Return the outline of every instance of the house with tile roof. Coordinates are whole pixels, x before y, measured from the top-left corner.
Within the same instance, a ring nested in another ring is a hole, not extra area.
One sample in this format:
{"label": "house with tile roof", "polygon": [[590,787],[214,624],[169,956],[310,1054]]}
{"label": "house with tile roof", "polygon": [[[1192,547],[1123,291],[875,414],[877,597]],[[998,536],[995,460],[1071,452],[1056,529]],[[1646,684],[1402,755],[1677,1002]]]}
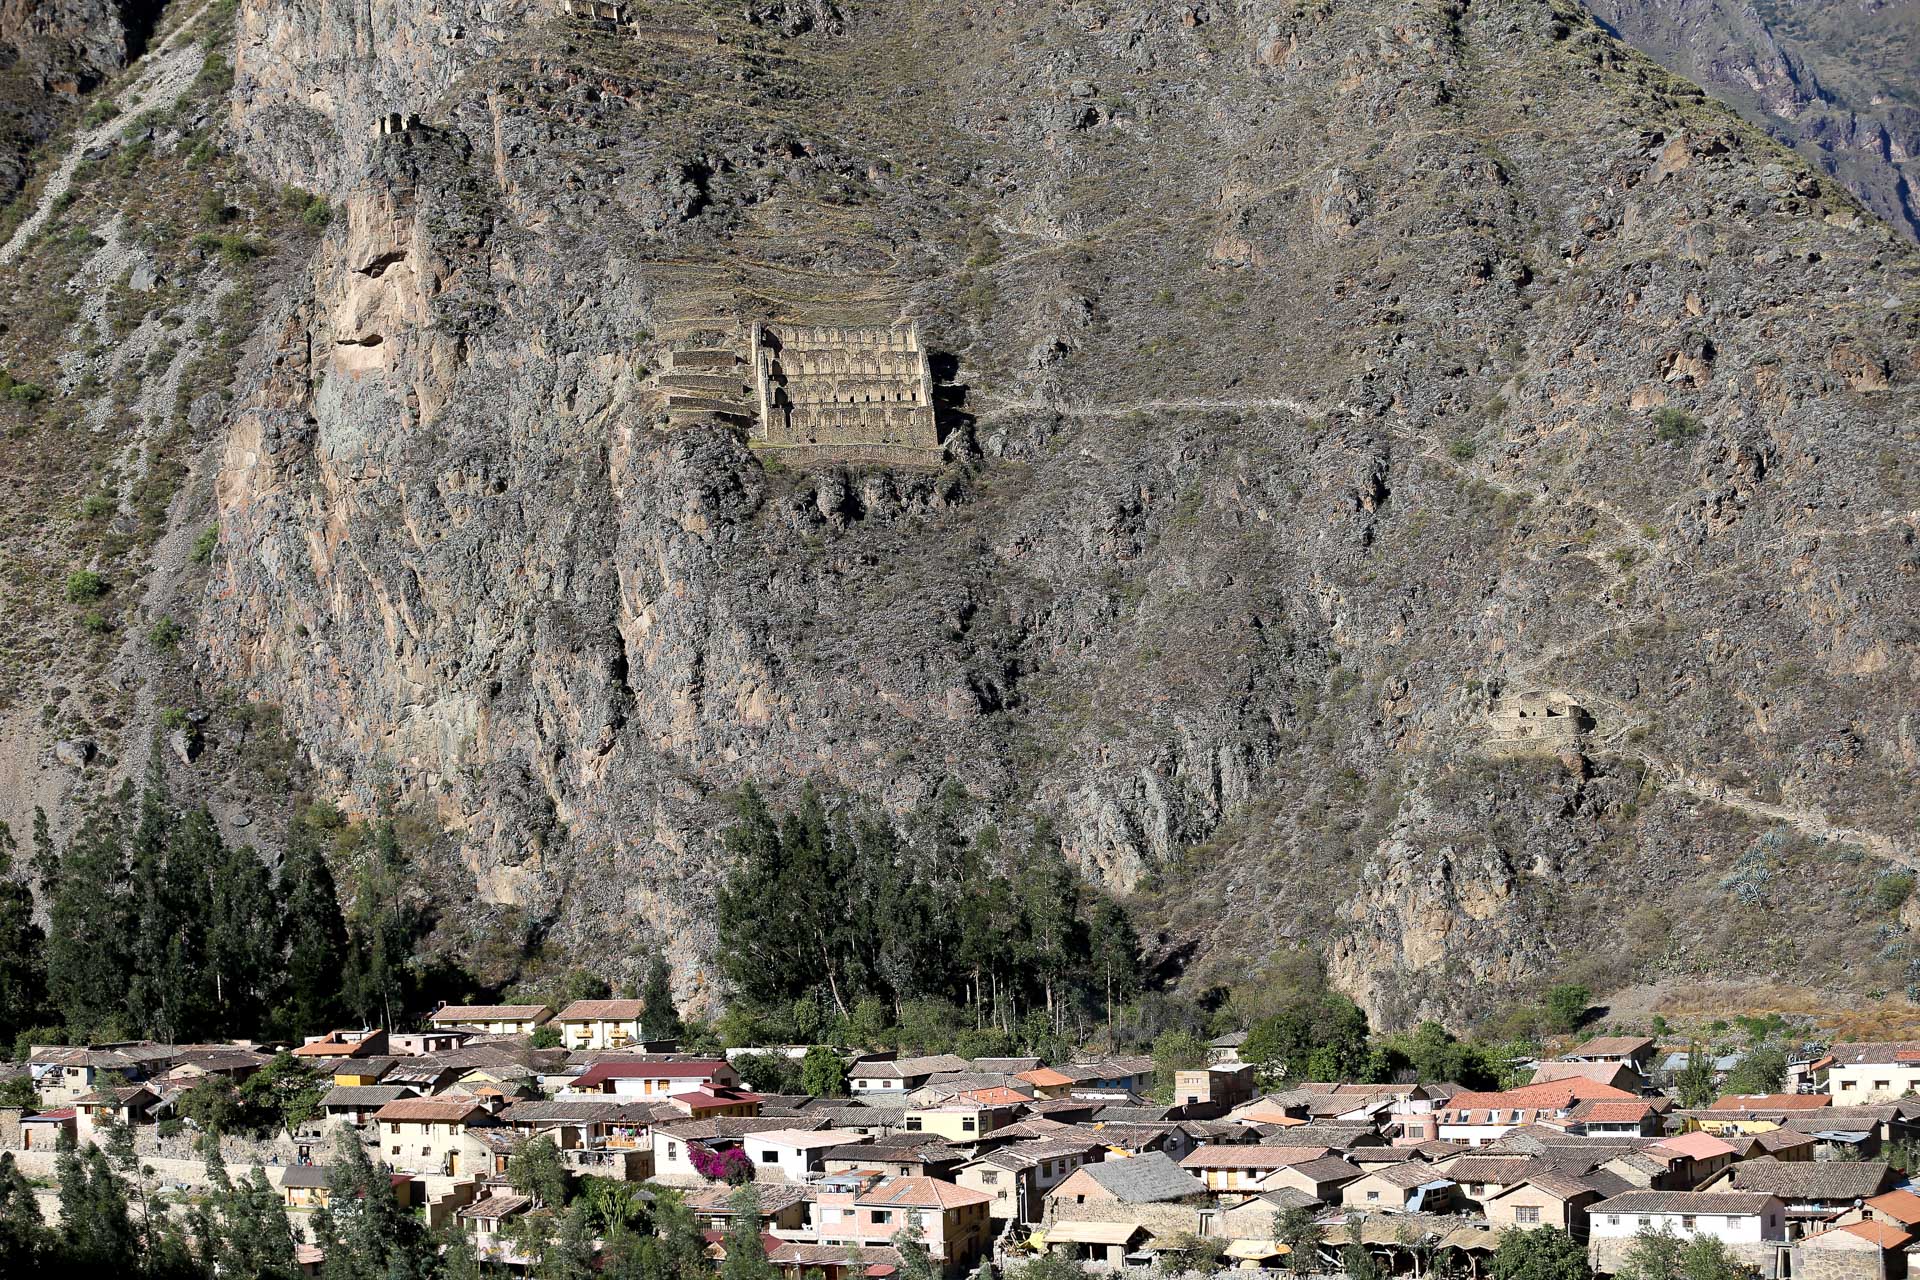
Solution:
{"label": "house with tile roof", "polygon": [[1350,1210],[1403,1213],[1440,1213],[1451,1209],[1455,1188],[1452,1181],[1423,1161],[1408,1161],[1370,1169],[1340,1188],[1340,1203]]}
{"label": "house with tile roof", "polygon": [[971,1073],[974,1065],[966,1059],[947,1054],[904,1058],[871,1056],[856,1060],[847,1073],[849,1089],[856,1098],[870,1094],[905,1095],[927,1084],[934,1076]]}
{"label": "house with tile roof", "polygon": [[387,1037],[384,1030],[377,1028],[344,1028],[331,1030],[321,1035],[307,1037],[304,1043],[290,1052],[296,1057],[306,1059],[358,1059],[387,1054]]}
{"label": "house with tile roof", "polygon": [[409,1086],[401,1085],[342,1086],[336,1085],[321,1098],[321,1113],[329,1122],[343,1123],[355,1128],[365,1126],[379,1110],[389,1103],[416,1095],[416,1091]]}
{"label": "house with tile roof", "polygon": [[1286,1188],[1305,1193],[1324,1204],[1339,1204],[1341,1188],[1362,1175],[1358,1168],[1338,1156],[1330,1155],[1315,1160],[1274,1170],[1262,1180],[1263,1191],[1271,1191]]}
{"label": "house with tile roof", "polygon": [[455,1177],[477,1173],[492,1167],[491,1155],[486,1148],[466,1137],[470,1128],[496,1126],[496,1120],[476,1098],[448,1096],[444,1097],[408,1097],[389,1102],[373,1113],[372,1122],[378,1132],[380,1157],[397,1172]]}
{"label": "house with tile roof", "polygon": [[1793,1275],[1801,1280],[1897,1280],[1907,1274],[1908,1248],[1916,1241],[1913,1233],[1886,1222],[1864,1221],[1832,1227],[1809,1234],[1797,1241],[1791,1251]]}
{"label": "house with tile roof", "polygon": [[1102,1162],[1108,1150],[1097,1141],[1075,1136],[1071,1128],[1063,1138],[1042,1137],[1016,1142],[987,1151],[958,1167],[952,1180],[958,1185],[974,1189],[989,1197],[989,1216],[1000,1221],[1035,1222],[1043,1216],[1047,1194],[1085,1165]]}
{"label": "house with tile roof", "polygon": [[1650,1073],[1657,1044],[1652,1038],[1631,1036],[1602,1036],[1585,1041],[1560,1055],[1558,1061],[1569,1063],[1602,1063],[1622,1065],[1629,1069],[1637,1082],[1644,1082]]}
{"label": "house with tile roof", "polygon": [[665,1101],[674,1094],[718,1087],[739,1088],[742,1082],[738,1071],[723,1058],[680,1059],[647,1058],[639,1060],[611,1057],[590,1064],[562,1090],[563,1094],[609,1094],[625,1098]]}
{"label": "house with tile roof", "polygon": [[1330,1154],[1330,1148],[1323,1146],[1264,1144],[1209,1145],[1196,1148],[1181,1159],[1180,1167],[1202,1180],[1208,1190],[1218,1192],[1255,1192],[1269,1185],[1268,1176],[1277,1170],[1318,1160]]}
{"label": "house with tile roof", "polygon": [[592,1049],[620,1049],[646,1041],[643,1025],[644,1002],[637,999],[593,999],[572,1001],[552,1018],[560,1032],[562,1045],[569,1050]]}
{"label": "house with tile roof", "polygon": [[1628,1063],[1617,1061],[1576,1061],[1550,1060],[1538,1064],[1531,1077],[1531,1083],[1543,1083],[1576,1078],[1613,1086],[1629,1092],[1637,1092],[1644,1084],[1644,1076]]}
{"label": "house with tile roof", "polygon": [[1588,1208],[1591,1262],[1597,1271],[1615,1272],[1642,1232],[1667,1232],[1683,1240],[1708,1235],[1721,1241],[1736,1258],[1776,1275],[1779,1251],[1787,1241],[1785,1205],[1776,1197],[1760,1193],[1733,1191],[1665,1191],[1635,1190],[1601,1200]]}
{"label": "house with tile roof", "polygon": [[1492,1229],[1555,1227],[1584,1242],[1589,1234],[1588,1208],[1607,1197],[1600,1187],[1588,1179],[1550,1168],[1503,1189],[1486,1199],[1483,1210]]}
{"label": "house with tile roof", "polygon": [[1782,1200],[1790,1221],[1831,1220],[1894,1187],[1896,1177],[1890,1165],[1881,1161],[1782,1161],[1767,1157],[1736,1162],[1702,1185],[1701,1190],[1726,1190],[1767,1194]]}
{"label": "house with tile roof", "polygon": [[931,1258],[944,1276],[959,1277],[972,1269],[987,1248],[991,1231],[988,1196],[978,1191],[930,1178],[895,1177],[863,1180],[843,1189],[819,1190],[814,1223],[820,1244],[874,1245],[889,1244],[902,1230],[917,1229]]}
{"label": "house with tile roof", "polygon": [[1142,1156],[1105,1160],[1081,1167],[1047,1194],[1047,1216],[1072,1216],[1077,1208],[1091,1203],[1114,1202],[1138,1206],[1207,1195],[1206,1183],[1163,1154],[1152,1153]]}
{"label": "house with tile roof", "polygon": [[450,1005],[442,1003],[426,1020],[436,1029],[461,1028],[492,1034],[507,1035],[529,1034],[554,1017],[554,1010],[547,1004]]}
{"label": "house with tile roof", "polygon": [[[1859,1042],[1834,1044],[1824,1060],[1828,1091],[1836,1105],[1844,1105],[1893,1101],[1920,1091],[1920,1041],[1896,1041],[1892,1042]],[[1822,1063],[1815,1062],[1816,1072]]]}
{"label": "house with tile roof", "polygon": [[743,1146],[754,1168],[756,1180],[801,1182],[813,1174],[826,1172],[826,1156],[831,1151],[871,1141],[849,1130],[788,1128],[770,1130],[746,1135]]}
{"label": "house with tile roof", "polygon": [[1523,1126],[1542,1124],[1564,1128],[1574,1107],[1582,1101],[1597,1100],[1631,1101],[1637,1096],[1629,1091],[1578,1077],[1532,1084],[1502,1091],[1457,1093],[1438,1112],[1437,1137],[1479,1147]]}
{"label": "house with tile roof", "polygon": [[[1894,1189],[1866,1199],[1856,1213],[1860,1220],[1887,1222],[1920,1235],[1920,1196],[1908,1189]],[[1841,1221],[1846,1221],[1849,1215],[1843,1215]]]}
{"label": "house with tile roof", "polygon": [[1586,1099],[1577,1103],[1568,1113],[1569,1131],[1597,1137],[1656,1137],[1662,1133],[1662,1121],[1657,1111],[1648,1100]]}

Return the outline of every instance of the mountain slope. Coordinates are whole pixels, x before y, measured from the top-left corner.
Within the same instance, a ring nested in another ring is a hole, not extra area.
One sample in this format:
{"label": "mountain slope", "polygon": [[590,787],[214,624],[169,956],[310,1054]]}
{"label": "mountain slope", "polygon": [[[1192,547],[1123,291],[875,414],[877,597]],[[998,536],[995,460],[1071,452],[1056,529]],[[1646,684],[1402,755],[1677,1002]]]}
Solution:
{"label": "mountain slope", "polygon": [[1920,156],[1920,4],[1912,0],[1861,0],[1855,3],[1798,3],[1788,0],[1594,0],[1588,7],[1612,30],[1668,68],[1703,85],[1845,185],[1883,218],[1912,238],[1920,238],[1920,205],[1914,190],[1916,156]]}
{"label": "mountain slope", "polygon": [[[1568,9],[1542,3],[866,4],[641,6],[639,34],[598,31],[515,0],[302,5],[251,0],[238,10],[229,142],[263,180],[325,191],[338,209],[307,264],[272,295],[174,524],[218,523],[185,674],[209,705],[223,687],[281,707],[322,788],[366,809],[389,787],[453,832],[444,878],[478,885],[481,916],[608,960],[665,938],[690,993],[711,993],[702,956],[727,792],[749,778],[778,791],[805,779],[902,811],[956,777],[1003,826],[1050,814],[1074,858],[1139,899],[1192,985],[1242,978],[1276,947],[1313,945],[1380,1020],[1473,1015],[1571,971],[1602,989],[1665,974],[1780,975],[1863,990],[1905,982],[1905,936],[1875,936],[1874,876],[1915,859],[1915,382],[1920,303],[1913,252],[1832,183]],[[926,471],[778,467],[718,424],[662,432],[645,380],[674,341],[749,319],[866,323],[912,315],[942,358],[949,462]],[[1507,758],[1492,749],[1496,695],[1564,694],[1594,720],[1578,750]],[[237,773],[217,719],[197,771]],[[11,703],[16,726],[63,674],[52,666]],[[385,113],[419,114],[422,128],[382,135]]]}

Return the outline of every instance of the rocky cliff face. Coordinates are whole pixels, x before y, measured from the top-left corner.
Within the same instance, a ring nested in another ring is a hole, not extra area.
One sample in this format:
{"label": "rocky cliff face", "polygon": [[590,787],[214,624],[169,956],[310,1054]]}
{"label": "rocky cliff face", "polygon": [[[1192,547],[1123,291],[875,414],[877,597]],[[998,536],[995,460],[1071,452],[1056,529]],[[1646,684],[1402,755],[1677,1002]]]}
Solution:
{"label": "rocky cliff face", "polygon": [[1914,191],[1916,157],[1920,155],[1920,6],[1911,0],[1878,0],[1841,4],[1747,3],[1743,0],[1593,0],[1587,7],[1615,32],[1674,71],[1701,84],[1850,188],[1867,206],[1911,238],[1920,238],[1920,206]]}
{"label": "rocky cliff face", "polygon": [[28,152],[51,136],[65,121],[83,94],[101,84],[140,51],[159,6],[134,0],[7,0],[0,4],[0,203],[12,198],[25,180]]}
{"label": "rocky cliff face", "polygon": [[[779,791],[804,779],[900,811],[954,777],[1004,826],[1050,814],[1076,860],[1140,902],[1195,985],[1243,975],[1275,946],[1313,945],[1382,1021],[1481,1012],[1513,990],[1576,971],[1603,988],[1662,973],[1782,974],[1862,988],[1903,982],[1907,944],[1871,935],[1870,879],[1913,857],[1920,485],[1913,472],[1920,296],[1913,253],[1843,192],[1568,9],[1545,3],[866,4],[633,6],[639,31],[584,28],[541,3],[383,0],[371,6],[242,0],[229,136],[262,177],[325,191],[340,211],[293,282],[269,299],[208,468],[217,543],[192,635],[201,681],[279,705],[325,789],[362,808],[387,787],[449,828],[479,915],[511,913],[579,954],[611,960],[662,938],[698,993],[726,794],[747,779]],[[948,458],[928,469],[781,468],[720,423],[665,432],[645,380],[673,343],[752,319],[868,323],[912,316],[938,353]],[[1499,747],[1495,703],[1538,690],[1584,709],[1588,730],[1546,752]],[[1857,922],[1860,945],[1794,949],[1796,925],[1826,936]],[[422,127],[382,135],[385,113],[419,114]]]}

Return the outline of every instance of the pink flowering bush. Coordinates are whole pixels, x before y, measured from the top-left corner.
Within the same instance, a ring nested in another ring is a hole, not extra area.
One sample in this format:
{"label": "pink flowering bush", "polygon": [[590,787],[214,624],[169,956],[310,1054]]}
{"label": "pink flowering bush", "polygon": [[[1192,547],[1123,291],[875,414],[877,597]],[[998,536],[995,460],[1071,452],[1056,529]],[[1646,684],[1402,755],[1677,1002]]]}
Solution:
{"label": "pink flowering bush", "polygon": [[731,1185],[740,1185],[753,1180],[754,1174],[753,1165],[742,1149],[736,1147],[718,1151],[696,1144],[689,1144],[688,1159],[698,1173],[710,1181],[725,1182]]}

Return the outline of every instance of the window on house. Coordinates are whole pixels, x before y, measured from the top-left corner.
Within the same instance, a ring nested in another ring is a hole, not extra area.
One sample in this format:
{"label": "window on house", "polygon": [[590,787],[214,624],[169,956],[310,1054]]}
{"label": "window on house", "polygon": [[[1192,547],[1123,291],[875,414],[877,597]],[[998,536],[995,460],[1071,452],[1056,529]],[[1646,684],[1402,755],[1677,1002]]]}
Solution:
{"label": "window on house", "polygon": [[1877,1091],[1886,1091],[1890,1089],[1891,1081],[1879,1080],[1873,1081],[1873,1088]]}
{"label": "window on house", "polygon": [[1642,1230],[1647,1230],[1651,1228],[1652,1224],[1650,1217],[1642,1216],[1637,1219],[1637,1227]]}
{"label": "window on house", "polygon": [[911,1132],[916,1132],[921,1131],[922,1126],[920,1117],[914,1116],[907,1116],[903,1125],[905,1130]]}
{"label": "window on house", "polygon": [[1516,1221],[1523,1225],[1537,1225],[1540,1221],[1540,1209],[1536,1206],[1518,1206],[1516,1212]]}
{"label": "window on house", "polygon": [[397,1157],[401,1154],[401,1146],[395,1145],[390,1148],[390,1154]]}
{"label": "window on house", "polygon": [[962,1132],[974,1132],[976,1129],[976,1120],[972,1117],[963,1117],[961,1122]]}
{"label": "window on house", "polygon": [[988,1170],[981,1173],[981,1181],[983,1185],[997,1185],[999,1181],[999,1175],[997,1171]]}
{"label": "window on house", "polygon": [[1370,1190],[1365,1194],[1368,1201],[1377,1201],[1380,1197],[1380,1193],[1374,1190]]}
{"label": "window on house", "polygon": [[761,1163],[774,1164],[778,1163],[778,1153],[771,1148],[762,1152],[761,1157]]}
{"label": "window on house", "polygon": [[892,1222],[893,1214],[891,1210],[871,1210],[871,1222],[876,1225],[886,1225]]}
{"label": "window on house", "polygon": [[1681,1225],[1683,1229],[1691,1231],[1696,1229],[1697,1225],[1697,1220],[1695,1215],[1682,1215]]}
{"label": "window on house", "polygon": [[666,1149],[667,1159],[672,1161],[677,1159],[677,1143],[669,1142]]}
{"label": "window on house", "polygon": [[1620,1222],[1620,1217],[1617,1215],[1609,1215],[1607,1220],[1609,1226],[1617,1226]]}

